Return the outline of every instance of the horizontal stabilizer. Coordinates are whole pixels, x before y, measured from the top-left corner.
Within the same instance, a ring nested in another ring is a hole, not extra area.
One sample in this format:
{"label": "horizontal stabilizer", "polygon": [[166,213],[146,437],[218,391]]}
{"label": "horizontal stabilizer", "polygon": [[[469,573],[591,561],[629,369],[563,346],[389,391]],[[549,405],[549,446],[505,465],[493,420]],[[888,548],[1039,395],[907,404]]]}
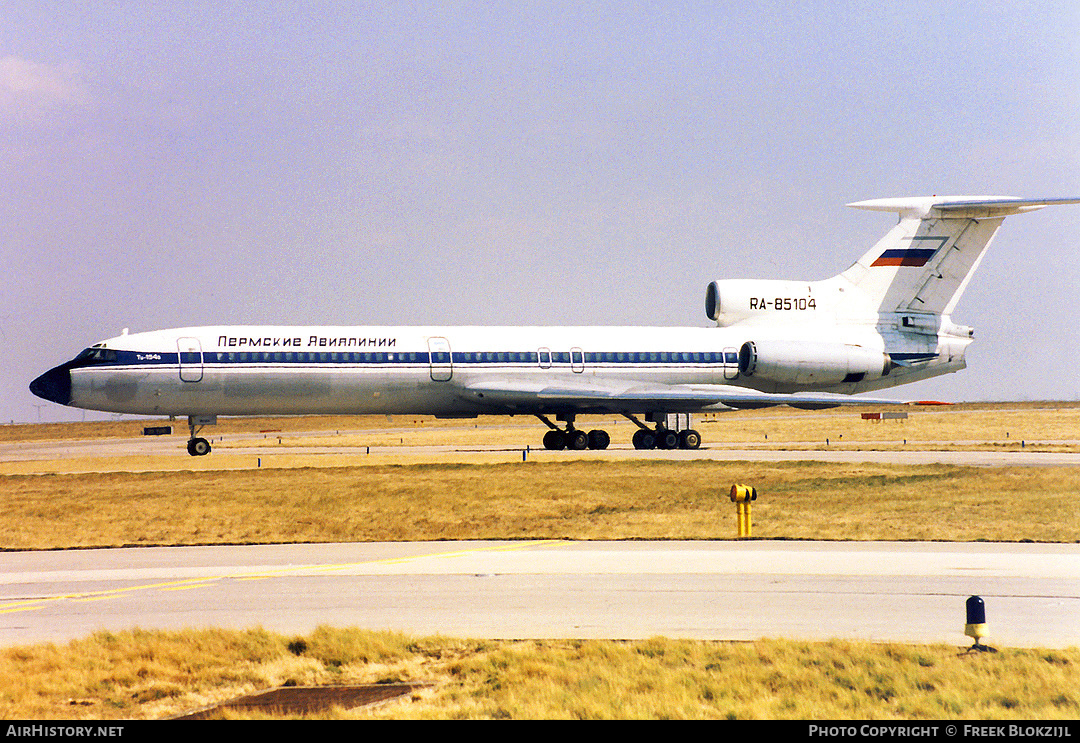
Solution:
{"label": "horizontal stabilizer", "polygon": [[887,198],[848,203],[849,207],[865,210],[895,212],[903,216],[920,217],[930,216],[932,209],[940,212],[942,216],[975,218],[1002,217],[1035,210],[1048,206],[1080,203],[1080,198],[1061,198],[1027,199],[999,196],[931,196],[927,197]]}

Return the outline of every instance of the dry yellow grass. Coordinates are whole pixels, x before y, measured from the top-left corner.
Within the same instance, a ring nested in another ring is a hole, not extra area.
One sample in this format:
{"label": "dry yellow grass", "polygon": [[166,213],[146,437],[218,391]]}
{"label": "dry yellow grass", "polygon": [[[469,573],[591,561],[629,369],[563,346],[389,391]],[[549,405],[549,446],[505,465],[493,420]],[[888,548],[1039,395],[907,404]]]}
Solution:
{"label": "dry yellow grass", "polygon": [[[1003,403],[948,406],[910,406],[887,412],[907,412],[908,419],[875,421],[861,419],[862,412],[883,412],[883,408],[853,408],[823,411],[803,411],[785,407],[752,411],[735,411],[697,416],[696,424],[703,434],[706,446],[716,448],[749,446],[772,449],[854,448],[861,449],[897,448],[942,450],[955,449],[1007,450],[1031,447],[1039,450],[1080,451],[1080,403]],[[468,446],[500,445],[514,448],[539,447],[542,430],[529,416],[514,418],[481,418],[476,421],[439,421],[426,416],[398,417],[390,422],[384,418],[325,418],[321,429],[309,419],[276,419],[266,426],[279,429],[261,439],[230,438],[229,431],[222,431],[224,448],[260,446],[270,451],[284,447],[314,448],[319,447]],[[616,441],[629,441],[635,427],[625,419],[617,417],[585,417],[577,424],[584,429],[596,427],[606,428]],[[325,435],[311,435],[320,429]]]}
{"label": "dry yellow grass", "polygon": [[[404,699],[368,709],[331,709],[321,716],[347,718],[817,719],[922,720],[945,719],[1074,719],[1080,715],[1080,650],[1003,650],[993,654],[967,654],[955,647],[886,645],[841,641],[814,643],[766,640],[749,643],[701,642],[655,638],[636,642],[549,640],[506,642],[412,637],[391,633],[322,628],[303,638],[288,638],[258,630],[100,633],[65,646],[43,645],[0,650],[0,715],[7,719],[114,719],[165,718],[201,709],[248,693],[287,684],[316,685],[410,681],[431,686]],[[222,717],[263,716],[230,711]]]}
{"label": "dry yellow grass", "polygon": [[[396,418],[390,431],[385,417],[341,418],[224,419],[215,432],[226,439],[209,458],[146,455],[105,460],[59,460],[46,467],[73,473],[32,476],[11,474],[42,469],[40,462],[5,462],[0,480],[0,548],[19,549],[158,544],[500,538],[729,538],[735,534],[733,508],[723,496],[734,481],[756,485],[761,496],[753,508],[756,538],[835,539],[1022,540],[1072,542],[1080,540],[1080,469],[1073,467],[984,468],[796,463],[671,462],[644,457],[602,461],[575,460],[566,453],[545,453],[546,460],[523,463],[516,452],[460,454],[474,464],[412,464],[391,445],[377,456],[303,454],[314,445],[455,443],[459,445],[521,446],[539,432],[524,420],[435,421],[429,418]],[[1075,442],[1080,434],[1080,403],[1027,403],[915,408],[907,421],[867,422],[854,410],[811,412],[785,408],[705,416],[698,422],[712,446],[818,447],[828,437],[831,447],[881,448],[900,445],[928,448],[1020,446],[1020,441]],[[57,437],[137,435],[144,421],[110,423],[0,427],[0,439],[17,440]],[[233,437],[247,445],[265,441],[264,470],[252,470],[254,457],[229,454]],[[627,439],[631,427],[625,421],[611,432]],[[136,471],[96,474],[97,469]]]}
{"label": "dry yellow grass", "polygon": [[785,408],[743,414],[737,426],[726,425],[725,414],[706,416],[701,429],[706,436],[722,437],[724,441],[784,448],[823,445],[827,438],[830,445],[877,449],[879,444],[907,444],[909,448],[938,449],[959,446],[997,449],[1003,446],[1020,448],[1021,443],[1054,442],[1062,448],[1080,449],[1080,403],[1001,403],[948,406],[908,407],[886,412],[907,412],[907,419],[874,421],[861,419],[862,412],[884,412],[879,408],[820,411],[795,411]]}
{"label": "dry yellow grass", "polygon": [[223,471],[0,476],[0,549],[30,549],[134,545],[425,540],[438,539],[724,539],[736,536],[735,511],[726,494],[733,482],[753,484],[760,494],[753,508],[755,538],[1080,542],[1080,469],[1073,467],[980,468],[939,465],[911,466],[866,464],[633,461],[572,461],[477,465],[423,465]]}

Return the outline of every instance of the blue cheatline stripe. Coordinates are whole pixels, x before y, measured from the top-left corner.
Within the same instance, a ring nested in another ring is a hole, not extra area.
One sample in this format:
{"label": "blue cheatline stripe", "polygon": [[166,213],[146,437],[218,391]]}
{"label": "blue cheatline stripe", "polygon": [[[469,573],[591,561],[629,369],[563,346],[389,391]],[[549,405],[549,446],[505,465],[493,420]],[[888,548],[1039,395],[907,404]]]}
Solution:
{"label": "blue cheatline stripe", "polygon": [[[203,364],[227,365],[284,364],[359,364],[363,365],[380,364],[409,365],[415,364],[502,365],[513,364],[533,366],[548,362],[549,356],[545,351],[542,357],[536,352],[457,352],[453,353],[418,351],[370,352],[343,352],[313,351],[309,352],[259,351],[229,352],[218,351],[171,353],[146,353],[120,350],[105,359],[80,359],[71,368],[106,366],[167,366]],[[623,352],[587,352],[583,354],[566,352],[550,352],[550,362],[554,365],[588,364],[593,365],[666,364],[737,365],[737,352],[689,352],[627,351]]]}
{"label": "blue cheatline stripe", "polygon": [[[541,360],[535,352],[455,352],[451,355],[444,352],[429,353],[425,351],[365,352],[229,352],[209,351],[202,354],[203,365],[323,365],[392,365],[401,366],[438,364],[471,365],[516,365],[531,367],[539,365]],[[661,365],[712,365],[735,366],[738,360],[736,352],[681,352],[628,351],[624,352],[585,352],[583,363],[592,366]],[[69,363],[71,369],[87,367],[110,367],[195,365],[200,363],[200,353],[149,353],[118,351],[106,360],[83,359]],[[939,355],[932,352],[896,352],[889,355],[895,360],[912,362],[932,360]],[[550,352],[550,365],[569,366],[582,363],[582,357],[576,353],[572,359],[570,352]],[[542,361],[547,365],[548,357],[545,352]]]}

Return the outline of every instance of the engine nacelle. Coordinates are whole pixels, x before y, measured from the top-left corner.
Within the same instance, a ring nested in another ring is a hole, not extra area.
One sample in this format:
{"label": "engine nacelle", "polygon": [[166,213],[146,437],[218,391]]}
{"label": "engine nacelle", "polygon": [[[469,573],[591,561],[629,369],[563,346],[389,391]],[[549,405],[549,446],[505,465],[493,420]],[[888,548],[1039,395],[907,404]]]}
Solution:
{"label": "engine nacelle", "polygon": [[739,351],[739,370],[742,375],[779,383],[805,385],[829,385],[858,382],[868,379],[876,379],[887,375],[893,366],[888,354],[848,344],[799,341],[763,340],[744,342]]}
{"label": "engine nacelle", "polygon": [[823,309],[825,304],[819,296],[820,288],[819,283],[772,280],[718,280],[710,283],[706,288],[705,307],[706,315],[720,326],[725,327],[759,316],[773,315],[781,317],[788,321],[814,320],[819,309]]}

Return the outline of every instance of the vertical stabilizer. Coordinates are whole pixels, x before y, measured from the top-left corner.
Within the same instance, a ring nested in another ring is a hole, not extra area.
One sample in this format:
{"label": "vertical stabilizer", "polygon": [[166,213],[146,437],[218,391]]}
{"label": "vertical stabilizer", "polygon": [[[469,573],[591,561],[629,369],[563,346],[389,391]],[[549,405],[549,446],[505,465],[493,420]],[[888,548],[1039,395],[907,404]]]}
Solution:
{"label": "vertical stabilizer", "polygon": [[1078,199],[1049,199],[1029,200],[1006,197],[922,197],[902,199],[881,199],[848,204],[855,208],[899,213],[900,221],[890,232],[841,276],[862,290],[876,306],[879,313],[929,313],[946,316],[952,311],[1005,217],[1055,204],[1080,203]]}

